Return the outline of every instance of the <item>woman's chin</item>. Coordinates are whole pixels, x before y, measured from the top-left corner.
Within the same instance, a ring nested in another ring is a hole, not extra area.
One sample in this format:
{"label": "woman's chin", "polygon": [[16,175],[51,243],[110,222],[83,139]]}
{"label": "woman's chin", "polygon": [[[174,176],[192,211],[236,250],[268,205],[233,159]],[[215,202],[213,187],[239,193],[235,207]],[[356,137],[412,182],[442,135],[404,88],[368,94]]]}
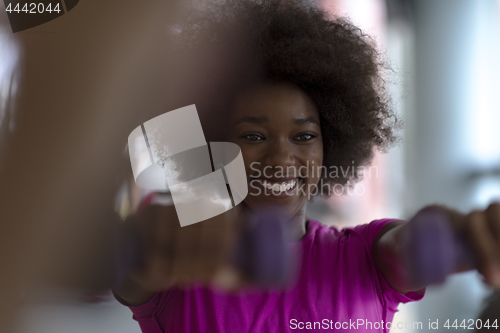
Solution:
{"label": "woman's chin", "polygon": [[251,210],[255,212],[266,210],[270,210],[277,211],[281,214],[288,219],[292,218],[298,211],[302,207],[303,202],[285,202],[282,200],[271,200],[264,198],[256,198],[252,200],[248,200],[248,197],[244,202],[247,207]]}
{"label": "woman's chin", "polygon": [[307,190],[313,187],[309,184],[319,183],[319,180],[302,178],[299,177],[292,187],[278,190],[270,186],[266,186],[259,181],[255,181],[249,188],[249,192],[244,202],[251,210],[256,211],[267,209],[279,210],[288,219],[294,217],[304,206],[306,199],[312,194]]}

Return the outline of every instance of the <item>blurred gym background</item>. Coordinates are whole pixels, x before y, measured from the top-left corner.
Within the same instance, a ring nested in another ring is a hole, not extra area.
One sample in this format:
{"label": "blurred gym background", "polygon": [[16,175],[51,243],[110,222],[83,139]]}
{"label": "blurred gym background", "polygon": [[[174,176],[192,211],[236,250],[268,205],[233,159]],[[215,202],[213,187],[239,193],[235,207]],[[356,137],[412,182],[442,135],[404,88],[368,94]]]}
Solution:
{"label": "blurred gym background", "polygon": [[[100,258],[103,242],[111,227],[104,222],[107,208],[112,206],[121,185],[111,176],[123,172],[118,166],[124,164],[124,146],[129,132],[141,122],[182,105],[181,91],[163,82],[162,77],[171,76],[175,55],[170,54],[166,25],[172,22],[188,4],[180,1],[85,0],[69,13],[53,21],[16,34],[11,32],[4,6],[0,3],[0,208],[2,227],[0,234],[0,331],[28,333],[99,332],[141,332],[129,310],[119,304],[93,280],[91,274],[107,261]],[[394,104],[405,124],[401,142],[387,154],[378,154],[370,171],[352,195],[310,202],[309,216],[327,224],[343,227],[366,223],[376,218],[393,217],[407,219],[426,204],[441,203],[465,212],[500,199],[500,0],[315,0],[334,15],[346,16],[376,39],[395,71],[387,73]],[[425,329],[429,321],[465,320],[477,318],[492,291],[484,285],[476,272],[451,276],[443,286],[430,286],[423,301],[400,306],[394,321],[423,323]],[[167,97],[177,98],[175,103],[165,103]],[[87,296],[80,290],[94,290]]]}

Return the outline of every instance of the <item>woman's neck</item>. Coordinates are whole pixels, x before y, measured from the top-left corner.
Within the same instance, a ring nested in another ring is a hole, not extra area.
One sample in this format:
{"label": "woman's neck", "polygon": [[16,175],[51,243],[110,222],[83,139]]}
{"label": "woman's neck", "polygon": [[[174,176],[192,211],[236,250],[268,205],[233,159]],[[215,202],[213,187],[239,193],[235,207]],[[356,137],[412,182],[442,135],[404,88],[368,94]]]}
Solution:
{"label": "woman's neck", "polygon": [[[299,209],[292,217],[287,220],[286,224],[288,225],[289,237],[289,241],[293,242],[301,240],[306,234],[307,230],[306,205],[308,203],[304,202],[302,206]],[[243,216],[248,213],[252,214],[251,212],[252,210],[244,203],[237,206],[236,209],[238,211],[238,215],[243,214]]]}
{"label": "woman's neck", "polygon": [[290,241],[292,242],[301,240],[306,234],[307,230],[306,226],[307,222],[306,213],[306,201],[304,203],[294,216],[288,220],[288,224],[290,227]]}

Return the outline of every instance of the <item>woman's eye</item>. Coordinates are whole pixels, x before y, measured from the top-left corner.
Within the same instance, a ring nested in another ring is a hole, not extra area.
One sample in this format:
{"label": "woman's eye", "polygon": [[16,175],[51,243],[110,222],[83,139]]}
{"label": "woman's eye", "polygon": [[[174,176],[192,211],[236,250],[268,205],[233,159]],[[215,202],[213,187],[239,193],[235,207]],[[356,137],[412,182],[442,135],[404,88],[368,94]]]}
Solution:
{"label": "woman's eye", "polygon": [[311,134],[305,133],[307,134],[301,134],[295,137],[295,140],[298,141],[308,141],[316,137],[316,136]]}
{"label": "woman's eye", "polygon": [[245,135],[242,137],[250,141],[260,141],[264,139],[259,135],[255,134],[248,134],[250,135]]}

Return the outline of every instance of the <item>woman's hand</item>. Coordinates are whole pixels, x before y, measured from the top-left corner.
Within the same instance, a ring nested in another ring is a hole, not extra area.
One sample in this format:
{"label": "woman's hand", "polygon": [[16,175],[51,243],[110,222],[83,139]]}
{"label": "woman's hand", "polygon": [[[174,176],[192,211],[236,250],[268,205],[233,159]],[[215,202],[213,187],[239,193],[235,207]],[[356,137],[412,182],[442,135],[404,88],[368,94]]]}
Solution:
{"label": "woman's hand", "polygon": [[[457,262],[453,272],[457,273],[473,269],[477,269],[484,277],[487,284],[495,289],[500,289],[500,203],[493,203],[483,210],[475,210],[465,215],[451,209],[441,206],[430,206],[423,209],[437,209],[446,213],[454,231],[460,237],[462,242],[465,241],[464,248],[468,248],[467,252],[472,251],[471,256],[466,253],[456,252],[461,256],[456,258]],[[461,258],[467,256],[472,258]]]}
{"label": "woman's hand", "polygon": [[[433,205],[423,208],[420,212],[427,210],[439,210],[446,214],[445,222],[449,221],[453,230],[464,240],[472,251],[475,258],[475,263],[467,258],[458,257],[455,264],[463,266],[454,267],[449,273],[457,273],[477,268],[480,273],[485,277],[485,282],[493,288],[500,289],[500,203],[494,203],[484,210],[473,211],[466,215],[442,206]],[[374,245],[373,254],[378,267],[390,285],[395,289],[403,293],[418,290],[426,286],[424,282],[417,279],[410,273],[412,269],[424,269],[408,261],[409,248],[408,241],[409,237],[413,237],[409,223],[401,222],[393,222],[382,229]],[[448,256],[438,255],[434,258],[439,261]],[[429,277],[425,271],[420,277],[424,276]],[[465,253],[454,252],[458,255],[465,255]],[[443,247],[432,246],[438,250]],[[424,243],[418,246],[426,246]],[[449,251],[457,251],[450,248]],[[410,223],[418,223],[414,221]]]}
{"label": "woman's hand", "polygon": [[484,277],[487,284],[496,289],[500,289],[500,203],[491,203],[487,209],[483,210],[475,210],[464,216],[452,218],[454,224],[463,234],[469,242],[475,253],[477,259],[478,265],[477,269]]}
{"label": "woman's hand", "polygon": [[230,289],[235,288],[244,280],[241,275],[231,264],[231,258],[235,248],[240,224],[237,220],[234,209],[213,218],[181,228],[174,206],[151,205],[146,207],[136,214],[128,218],[124,223],[129,232],[137,235],[140,253],[140,265],[129,270],[127,276],[121,286],[115,290],[116,294],[130,304],[140,304],[145,302],[156,292],[167,289],[175,285],[182,286],[192,282],[212,283],[224,288]]}

